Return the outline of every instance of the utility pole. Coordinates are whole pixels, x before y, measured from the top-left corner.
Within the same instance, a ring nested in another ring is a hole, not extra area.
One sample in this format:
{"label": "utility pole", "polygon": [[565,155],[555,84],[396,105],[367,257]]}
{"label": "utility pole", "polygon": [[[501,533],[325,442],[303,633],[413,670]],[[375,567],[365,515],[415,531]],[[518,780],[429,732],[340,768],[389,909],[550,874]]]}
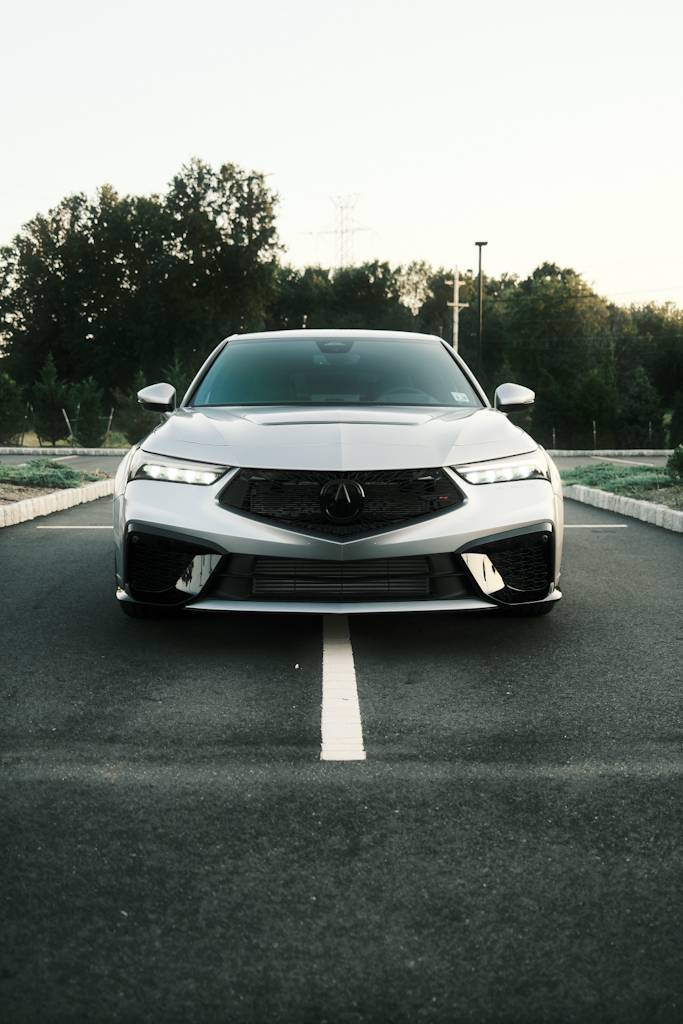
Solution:
{"label": "utility pole", "polygon": [[478,314],[479,318],[478,341],[478,364],[477,371],[480,376],[483,376],[483,345],[482,341],[483,335],[483,287],[482,264],[482,248],[488,244],[486,241],[479,241],[474,243],[478,248]]}
{"label": "utility pole", "polygon": [[459,289],[462,282],[459,277],[458,266],[454,268],[453,280],[447,279],[444,284],[453,286],[453,301],[446,304],[453,309],[453,317],[452,346],[455,352],[458,352],[459,342],[459,311],[464,308],[468,308],[469,303],[459,303]]}

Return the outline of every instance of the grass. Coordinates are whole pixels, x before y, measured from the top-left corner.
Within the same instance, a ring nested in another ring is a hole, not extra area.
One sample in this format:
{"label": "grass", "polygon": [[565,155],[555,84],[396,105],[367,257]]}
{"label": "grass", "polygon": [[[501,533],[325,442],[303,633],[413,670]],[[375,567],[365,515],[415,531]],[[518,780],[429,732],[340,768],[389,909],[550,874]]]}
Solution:
{"label": "grass", "polygon": [[36,458],[21,466],[0,465],[0,484],[8,484],[24,487],[47,488],[54,490],[81,486],[84,482],[97,480],[102,478],[101,474],[78,472],[72,468],[45,458]]}
{"label": "grass", "polygon": [[683,481],[675,479],[666,468],[656,468],[606,463],[598,463],[594,465],[577,467],[560,471],[563,483],[592,487],[633,498],[655,502],[676,509],[683,509]]}

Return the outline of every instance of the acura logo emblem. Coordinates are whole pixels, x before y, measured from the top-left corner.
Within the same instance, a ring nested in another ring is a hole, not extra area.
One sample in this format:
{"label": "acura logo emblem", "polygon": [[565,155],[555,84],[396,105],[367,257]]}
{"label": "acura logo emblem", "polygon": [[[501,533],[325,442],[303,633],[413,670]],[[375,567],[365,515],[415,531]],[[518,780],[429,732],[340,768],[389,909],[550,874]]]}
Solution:
{"label": "acura logo emblem", "polygon": [[323,513],[331,522],[341,524],[350,523],[357,519],[361,512],[363,507],[365,496],[363,488],[357,481],[350,479],[336,479],[330,481],[323,486],[320,492],[320,506]]}

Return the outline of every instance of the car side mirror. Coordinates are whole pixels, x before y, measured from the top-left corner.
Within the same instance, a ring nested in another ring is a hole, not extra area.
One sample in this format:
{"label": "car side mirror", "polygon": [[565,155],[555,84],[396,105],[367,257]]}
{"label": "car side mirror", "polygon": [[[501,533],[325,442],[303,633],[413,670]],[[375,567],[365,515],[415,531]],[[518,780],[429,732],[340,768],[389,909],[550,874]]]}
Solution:
{"label": "car side mirror", "polygon": [[498,411],[505,412],[513,412],[522,411],[532,406],[535,400],[535,392],[527,387],[513,383],[505,383],[498,386],[495,392],[494,399],[494,406]]}
{"label": "car side mirror", "polygon": [[137,394],[138,403],[148,410],[162,413],[165,412],[174,411],[176,406],[176,390],[170,383],[157,383],[146,387],[140,390]]}

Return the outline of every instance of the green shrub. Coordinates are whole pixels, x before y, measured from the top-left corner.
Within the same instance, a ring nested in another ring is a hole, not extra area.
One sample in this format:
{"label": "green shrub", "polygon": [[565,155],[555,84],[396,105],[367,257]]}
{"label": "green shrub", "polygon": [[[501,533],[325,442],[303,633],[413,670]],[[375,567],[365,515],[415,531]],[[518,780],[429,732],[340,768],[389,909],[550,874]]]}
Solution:
{"label": "green shrub", "polygon": [[25,406],[22,396],[22,390],[12,377],[3,372],[0,376],[0,444],[15,444],[24,429],[25,417]]}
{"label": "green shrub", "polygon": [[85,481],[93,481],[99,479],[98,475],[78,472],[73,469],[50,459],[41,458],[32,460],[23,466],[16,466],[0,465],[0,483],[10,483],[20,486],[60,489],[80,486]]}
{"label": "green shrub", "polygon": [[126,434],[119,430],[110,430],[104,438],[103,446],[110,448],[128,448],[130,443]]}
{"label": "green shrub", "polygon": [[67,436],[68,431],[62,410],[69,405],[69,387],[58,378],[55,362],[50,352],[42,370],[39,381],[33,386],[33,414],[35,431],[40,440],[49,440],[53,445],[59,440]]}
{"label": "green shrub", "polygon": [[679,444],[668,458],[666,466],[669,474],[677,480],[683,480],[683,444]]}
{"label": "green shrub", "polygon": [[673,407],[671,417],[669,424],[669,437],[670,445],[673,449],[683,444],[683,390],[679,390],[674,396]]}
{"label": "green shrub", "polygon": [[563,483],[594,487],[616,493],[628,493],[631,488],[665,488],[673,486],[673,481],[666,469],[597,462],[591,465],[580,466],[560,471]]}

